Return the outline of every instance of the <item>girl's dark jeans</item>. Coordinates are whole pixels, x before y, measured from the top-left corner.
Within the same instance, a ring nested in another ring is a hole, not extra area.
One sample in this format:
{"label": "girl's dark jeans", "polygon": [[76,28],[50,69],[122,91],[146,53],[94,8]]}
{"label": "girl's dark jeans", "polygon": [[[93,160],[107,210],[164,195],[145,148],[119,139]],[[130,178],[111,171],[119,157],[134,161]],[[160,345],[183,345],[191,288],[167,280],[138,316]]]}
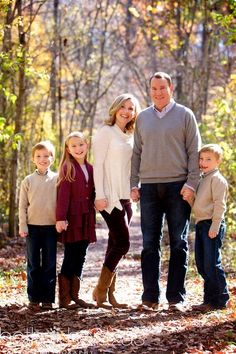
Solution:
{"label": "girl's dark jeans", "polygon": [[33,225],[28,225],[29,233],[26,238],[27,256],[27,289],[28,297],[31,302],[36,302],[53,303],[55,300],[56,272],[56,262],[57,240],[57,233],[54,225],[45,226]]}
{"label": "girl's dark jeans", "polygon": [[122,210],[114,208],[110,214],[105,211],[100,212],[107,224],[109,230],[108,239],[108,243],[105,258],[104,265],[113,273],[118,264],[120,260],[128,251],[130,246],[129,235],[129,225],[132,215],[132,211],[131,204],[130,200],[120,200],[122,206]]}
{"label": "girl's dark jeans", "polygon": [[224,307],[229,299],[229,297],[224,270],[223,271],[221,260],[221,250],[222,244],[226,229],[225,221],[222,221],[217,237],[211,239],[208,235],[209,230],[212,222],[211,220],[204,220],[197,223],[196,228],[195,253],[196,264],[199,274],[203,277],[204,281],[204,303],[213,305],[215,307]]}
{"label": "girl's dark jeans", "polygon": [[71,278],[73,275],[77,275],[77,277],[81,279],[82,277],[83,266],[85,262],[86,257],[86,253],[88,246],[88,241],[84,240],[83,240],[77,242],[67,243],[64,246],[64,257],[61,269],[61,273],[67,277],[67,278]]}

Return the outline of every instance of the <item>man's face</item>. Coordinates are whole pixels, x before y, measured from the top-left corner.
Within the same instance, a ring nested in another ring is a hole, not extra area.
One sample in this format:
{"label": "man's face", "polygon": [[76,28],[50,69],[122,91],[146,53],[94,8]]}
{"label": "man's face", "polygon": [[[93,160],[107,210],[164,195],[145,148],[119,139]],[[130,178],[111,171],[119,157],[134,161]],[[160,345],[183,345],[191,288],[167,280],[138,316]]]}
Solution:
{"label": "man's face", "polygon": [[169,84],[167,80],[162,78],[157,78],[153,77],[151,81],[150,88],[150,95],[153,102],[156,108],[160,111],[167,105],[169,104],[172,96],[173,90],[173,85],[169,86]]}

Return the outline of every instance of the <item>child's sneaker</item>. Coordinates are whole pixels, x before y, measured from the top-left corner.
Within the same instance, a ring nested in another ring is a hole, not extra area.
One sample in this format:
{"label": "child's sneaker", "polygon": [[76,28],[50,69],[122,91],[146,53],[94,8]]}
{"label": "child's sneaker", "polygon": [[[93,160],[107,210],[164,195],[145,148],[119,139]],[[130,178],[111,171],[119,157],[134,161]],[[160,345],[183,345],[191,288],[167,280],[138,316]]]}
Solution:
{"label": "child's sneaker", "polygon": [[35,312],[35,313],[40,311],[40,307],[39,303],[35,302],[29,302],[28,307],[28,308],[31,312]]}
{"label": "child's sneaker", "polygon": [[41,309],[42,308],[44,310],[49,310],[53,309],[52,303],[42,303]]}

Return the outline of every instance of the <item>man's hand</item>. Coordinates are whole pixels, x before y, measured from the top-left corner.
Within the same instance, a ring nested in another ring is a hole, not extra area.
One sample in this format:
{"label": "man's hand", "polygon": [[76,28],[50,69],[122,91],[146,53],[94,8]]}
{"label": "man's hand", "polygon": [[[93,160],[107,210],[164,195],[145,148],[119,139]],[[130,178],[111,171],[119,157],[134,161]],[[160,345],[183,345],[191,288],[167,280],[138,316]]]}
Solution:
{"label": "man's hand", "polygon": [[191,206],[193,205],[194,197],[194,191],[190,188],[185,185],[184,185],[181,190],[180,192],[181,196],[182,194],[183,200],[187,201],[190,205]]}
{"label": "man's hand", "polygon": [[131,190],[131,192],[130,196],[133,202],[138,202],[140,199],[140,192],[138,187],[134,188]]}
{"label": "man's hand", "polygon": [[214,231],[210,231],[209,229],[208,235],[211,239],[215,238],[217,236],[217,232]]}
{"label": "man's hand", "polygon": [[95,200],[95,207],[97,211],[102,211],[107,208],[108,204],[108,203],[107,199],[98,199],[100,200]]}

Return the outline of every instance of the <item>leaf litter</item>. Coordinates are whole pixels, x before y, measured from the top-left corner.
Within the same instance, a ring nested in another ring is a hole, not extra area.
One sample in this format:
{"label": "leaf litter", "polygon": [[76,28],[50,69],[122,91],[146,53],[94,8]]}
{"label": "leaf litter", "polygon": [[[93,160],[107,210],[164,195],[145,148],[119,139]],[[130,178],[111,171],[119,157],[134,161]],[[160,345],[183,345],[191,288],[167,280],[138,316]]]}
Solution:
{"label": "leaf litter", "polygon": [[[187,277],[187,304],[185,312],[170,312],[164,297],[168,262],[162,261],[162,303],[159,311],[141,311],[136,308],[140,303],[142,288],[140,257],[142,242],[139,217],[135,216],[131,226],[131,247],[129,253],[120,263],[116,294],[118,300],[130,304],[128,309],[110,311],[102,309],[86,309],[78,308],[71,310],[59,309],[57,301],[52,310],[33,314],[27,310],[25,248],[24,240],[17,240],[0,251],[0,353],[23,353],[72,353],[90,354],[105,353],[139,353],[198,354],[202,353],[227,354],[236,353],[236,301],[235,296],[236,288],[235,273],[231,272],[228,281],[231,297],[229,307],[222,311],[214,311],[207,313],[198,313],[191,310],[191,305],[202,302],[202,282],[198,275],[192,273]],[[97,281],[105,252],[107,237],[107,230],[102,221],[98,226],[98,243],[89,247],[81,289],[80,297],[91,302],[92,291]],[[58,272],[62,261],[63,250],[59,245],[58,250]],[[165,243],[162,248],[169,248]]]}

